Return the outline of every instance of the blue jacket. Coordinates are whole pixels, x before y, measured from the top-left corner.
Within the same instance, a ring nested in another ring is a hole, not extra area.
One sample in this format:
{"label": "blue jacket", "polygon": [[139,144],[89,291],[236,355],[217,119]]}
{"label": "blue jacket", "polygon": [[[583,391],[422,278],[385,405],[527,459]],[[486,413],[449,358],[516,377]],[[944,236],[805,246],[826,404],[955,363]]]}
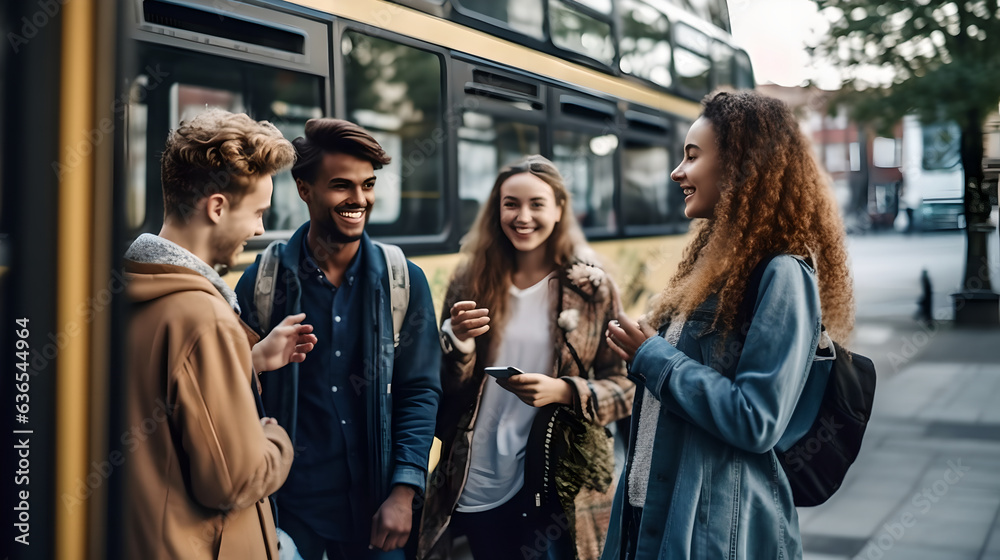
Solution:
{"label": "blue jacket", "polygon": [[[371,469],[369,511],[355,511],[354,515],[370,518],[396,484],[407,484],[424,492],[429,454],[433,440],[436,415],[441,393],[440,380],[440,349],[436,319],[428,283],[421,269],[408,260],[410,295],[407,313],[402,326],[398,348],[393,348],[393,325],[386,264],[381,252],[365,233],[362,238],[362,279],[360,287],[363,307],[361,329],[363,371],[351,376],[351,384],[361,391],[365,402],[368,448],[368,464]],[[244,272],[236,288],[243,320],[263,336],[288,315],[302,312],[301,284],[298,276],[302,239],[310,227],[308,222],[299,228],[285,246],[280,259],[271,323],[265,330],[259,325],[253,299],[254,283],[260,258]],[[295,442],[298,396],[298,363],[292,363],[282,369],[262,375],[264,406],[267,414],[276,418]]]}
{"label": "blue jacket", "polygon": [[[715,301],[711,298],[687,317],[676,349],[661,336],[648,339],[639,347],[629,375],[661,402],[653,444],[645,505],[641,514],[636,559],[795,559],[803,557],[798,522],[790,487],[774,450],[801,438],[814,420],[830,369],[829,362],[813,362],[821,331],[820,300],[813,270],[799,259],[780,255],[766,267],[758,293],[755,311],[741,355],[734,334],[722,334],[711,327]],[[618,560],[622,545],[624,520],[633,518],[626,491],[642,399],[635,398],[629,457],[616,493],[603,560]]]}

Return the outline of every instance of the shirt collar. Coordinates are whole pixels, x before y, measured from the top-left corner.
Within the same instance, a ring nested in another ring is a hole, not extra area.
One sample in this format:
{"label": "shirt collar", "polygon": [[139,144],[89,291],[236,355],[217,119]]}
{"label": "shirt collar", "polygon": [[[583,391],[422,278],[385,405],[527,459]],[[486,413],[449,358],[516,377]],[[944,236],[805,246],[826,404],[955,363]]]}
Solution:
{"label": "shirt collar", "polygon": [[[322,275],[322,270],[318,265],[312,256],[308,243],[308,229],[302,237],[301,255],[302,254],[301,264],[305,272],[309,274],[318,272]],[[355,283],[359,274],[361,266],[361,256],[364,243],[359,243],[358,250],[345,272],[344,278],[351,287]]]}

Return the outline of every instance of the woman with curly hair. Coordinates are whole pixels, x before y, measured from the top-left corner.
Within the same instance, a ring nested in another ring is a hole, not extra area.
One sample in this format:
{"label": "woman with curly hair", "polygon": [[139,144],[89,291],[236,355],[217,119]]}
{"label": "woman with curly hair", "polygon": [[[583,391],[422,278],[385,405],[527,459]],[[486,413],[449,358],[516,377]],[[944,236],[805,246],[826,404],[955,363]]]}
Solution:
{"label": "woman with curly hair", "polygon": [[[474,559],[551,558],[597,558],[606,527],[613,465],[611,442],[603,426],[630,414],[634,387],[625,377],[624,364],[604,339],[605,324],[619,314],[619,297],[613,282],[598,265],[577,224],[563,179],[553,164],[542,156],[531,156],[500,171],[486,203],[462,246],[465,257],[450,283],[442,313],[443,393],[437,424],[443,457],[428,485],[420,533],[418,559],[435,556],[450,549],[452,536],[467,535]],[[484,371],[487,366],[516,367],[525,372],[495,379]]]}
{"label": "woman with curly hair", "polygon": [[[842,223],[830,188],[792,114],[782,102],[750,91],[712,94],[703,101],[704,111],[686,135],[683,160],[670,175],[685,192],[685,214],[695,219],[692,238],[676,273],[639,324],[624,317],[608,324],[608,342],[629,365],[629,377],[641,387],[634,414],[628,460],[616,494],[604,559],[801,558],[802,550],[792,491],[774,452],[801,437],[815,418],[832,362],[817,357],[817,348],[830,346],[828,335],[843,345],[853,328],[853,296]],[[754,298],[751,317],[739,313],[744,297]],[[756,293],[746,293],[754,272],[760,280]]]}

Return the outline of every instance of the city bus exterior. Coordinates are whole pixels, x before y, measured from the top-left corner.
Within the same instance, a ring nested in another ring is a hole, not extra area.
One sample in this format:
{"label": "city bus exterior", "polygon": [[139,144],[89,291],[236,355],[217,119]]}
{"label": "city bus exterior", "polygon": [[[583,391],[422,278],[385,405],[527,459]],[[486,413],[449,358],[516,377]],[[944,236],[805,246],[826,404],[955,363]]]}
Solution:
{"label": "city bus exterior", "polygon": [[[377,238],[400,245],[426,271],[438,302],[457,259],[457,248],[501,166],[528,153],[541,153],[554,161],[568,178],[576,213],[587,234],[616,270],[630,308],[638,309],[650,291],[641,280],[651,276],[654,290],[678,257],[686,227],[679,190],[672,188],[668,176],[680,152],[681,135],[699,112],[697,100],[715,86],[753,86],[747,55],[734,47],[726,29],[725,2],[702,2],[704,19],[668,2],[634,0],[611,2],[506,2],[452,2],[449,10],[436,3],[412,1],[405,5],[376,1],[336,2],[309,0],[293,5],[253,6],[210,0],[179,3],[154,0],[143,2],[133,36],[139,46],[135,66],[140,73],[130,82],[147,101],[129,103],[130,174],[130,222],[139,232],[157,229],[161,211],[155,155],[170,126],[211,104],[273,121],[289,139],[302,134],[305,119],[320,116],[347,118],[371,130],[394,160],[379,173],[377,202],[367,230]],[[272,239],[287,238],[307,217],[288,173],[275,179],[275,193],[265,236],[249,248],[258,249]],[[248,45],[240,44],[234,20],[267,39]],[[202,19],[221,23],[214,29],[196,26]],[[251,263],[256,251],[249,251],[243,264]],[[227,279],[236,282],[240,266]]]}

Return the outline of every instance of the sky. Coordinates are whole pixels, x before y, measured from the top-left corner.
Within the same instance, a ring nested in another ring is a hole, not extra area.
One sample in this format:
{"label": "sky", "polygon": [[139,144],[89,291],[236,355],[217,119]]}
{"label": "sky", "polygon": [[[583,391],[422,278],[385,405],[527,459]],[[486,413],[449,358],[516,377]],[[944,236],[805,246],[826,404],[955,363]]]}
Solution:
{"label": "sky", "polygon": [[828,29],[829,25],[812,0],[728,0],[732,30],[735,42],[747,51],[753,64],[757,84],[772,83],[784,86],[798,86],[808,79],[814,79],[820,87],[827,89],[839,88],[839,71],[828,63],[811,61],[805,49],[807,45],[815,45]]}

